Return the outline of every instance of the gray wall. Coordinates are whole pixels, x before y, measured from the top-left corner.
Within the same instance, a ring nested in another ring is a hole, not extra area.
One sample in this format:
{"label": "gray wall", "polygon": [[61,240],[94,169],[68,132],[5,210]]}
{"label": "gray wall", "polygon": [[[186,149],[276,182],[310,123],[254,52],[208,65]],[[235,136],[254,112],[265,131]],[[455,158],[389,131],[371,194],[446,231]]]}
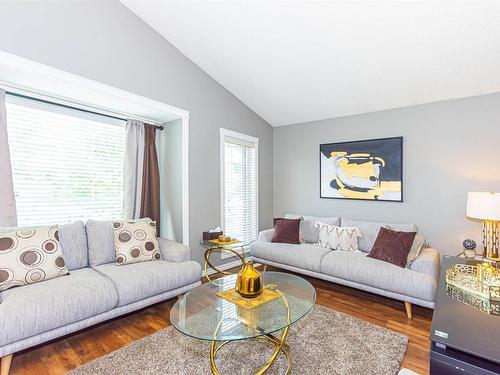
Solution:
{"label": "gray wall", "polygon": [[[288,211],[305,214],[340,216],[376,221],[417,224],[421,232],[444,254],[455,254],[459,252],[462,240],[469,237],[481,239],[481,225],[465,218],[466,196],[467,191],[500,191],[500,93],[489,95],[417,106],[283,127],[274,129],[274,213],[276,217]],[[323,199],[319,199],[319,143],[358,140],[404,135],[404,203]]]}
{"label": "gray wall", "polygon": [[157,133],[158,140],[157,145],[160,175],[160,186],[161,224],[160,231],[162,237],[170,239],[179,242],[183,242],[182,184],[182,120],[174,120],[163,124],[164,130]]}
{"label": "gray wall", "polygon": [[197,245],[202,231],[220,225],[219,162],[219,128],[223,127],[260,138],[259,148],[260,227],[270,227],[272,220],[272,128],[264,121],[121,4],[114,1],[73,1],[69,2],[43,1],[38,2],[2,1],[0,5],[0,49],[21,56],[182,108],[191,111],[189,148],[190,152],[189,168],[190,186],[190,240],[197,260],[202,260],[202,249]]}

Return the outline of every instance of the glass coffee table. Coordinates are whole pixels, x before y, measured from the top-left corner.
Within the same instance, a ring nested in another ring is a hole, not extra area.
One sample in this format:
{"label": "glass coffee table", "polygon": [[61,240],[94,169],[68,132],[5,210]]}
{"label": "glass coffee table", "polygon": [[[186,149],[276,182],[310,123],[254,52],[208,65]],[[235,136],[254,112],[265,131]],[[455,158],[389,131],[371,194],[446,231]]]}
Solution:
{"label": "glass coffee table", "polygon": [[[252,308],[243,307],[216,295],[216,293],[230,290],[234,288],[237,275],[226,276],[200,286],[188,292],[177,301],[170,312],[170,319],[175,328],[182,333],[197,339],[211,341],[210,354],[211,369],[213,374],[220,375],[216,362],[216,356],[219,349],[233,341],[253,339],[263,339],[275,346],[271,356],[255,374],[263,374],[272,366],[281,352],[286,356],[288,363],[287,375],[291,372],[291,361],[286,340],[290,326],[306,315],[314,306],[316,298],[315,290],[311,284],[303,278],[290,274],[278,272],[263,272],[262,277],[263,286],[277,293],[276,298],[270,301]],[[274,335],[281,331],[280,338]]]}

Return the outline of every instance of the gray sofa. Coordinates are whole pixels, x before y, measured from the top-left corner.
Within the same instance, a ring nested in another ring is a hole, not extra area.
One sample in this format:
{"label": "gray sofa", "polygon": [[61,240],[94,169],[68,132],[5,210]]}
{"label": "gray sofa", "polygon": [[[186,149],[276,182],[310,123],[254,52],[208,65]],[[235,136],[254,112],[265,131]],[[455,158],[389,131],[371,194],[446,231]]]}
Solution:
{"label": "gray sofa", "polygon": [[[113,222],[90,220],[85,224],[80,221],[59,226],[60,242],[66,264],[70,273],[64,276],[34,284],[9,289],[0,293],[0,358],[2,358],[2,367],[10,365],[11,354],[110,319],[184,293],[200,284],[201,266],[196,262],[192,261],[189,247],[164,239],[159,239],[162,260],[117,266],[114,261]],[[9,231],[14,228],[1,228],[0,233]]]}
{"label": "gray sofa", "polygon": [[[404,301],[408,317],[411,318],[411,304],[432,308],[434,307],[440,264],[440,256],[437,250],[429,247],[424,247],[417,258],[406,269],[386,262],[367,257],[382,226],[387,226],[395,230],[406,231],[417,231],[417,226],[409,224],[393,224],[351,220],[344,218],[327,218],[304,216],[304,220],[301,225],[302,236],[306,242],[299,244],[272,243],[274,229],[261,232],[257,241],[253,244],[251,251],[255,262],[273,266],[381,295]],[[359,252],[335,251],[315,245],[318,241],[318,233],[314,226],[315,221],[324,221],[334,225],[359,227],[362,235],[358,240]],[[285,217],[294,217],[297,215],[285,215]]]}

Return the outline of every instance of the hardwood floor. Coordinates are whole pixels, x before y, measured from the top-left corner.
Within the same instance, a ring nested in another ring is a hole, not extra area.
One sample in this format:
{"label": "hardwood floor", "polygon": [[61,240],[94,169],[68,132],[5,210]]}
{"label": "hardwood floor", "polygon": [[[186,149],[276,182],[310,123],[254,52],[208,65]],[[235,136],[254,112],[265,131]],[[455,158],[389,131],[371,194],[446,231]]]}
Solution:
{"label": "hardwood floor", "polygon": [[[170,310],[177,299],[175,298],[113,320],[26,351],[14,355],[10,375],[28,374],[33,375],[58,375],[143,337],[170,326],[169,317]],[[315,286],[317,293],[317,303],[358,318],[401,333],[409,337],[409,345],[402,365],[420,374],[429,374],[429,349],[430,345],[429,334],[431,324],[432,310],[413,305],[413,320],[406,317],[404,303],[383,297],[305,276]],[[278,270],[270,267],[267,270]]]}

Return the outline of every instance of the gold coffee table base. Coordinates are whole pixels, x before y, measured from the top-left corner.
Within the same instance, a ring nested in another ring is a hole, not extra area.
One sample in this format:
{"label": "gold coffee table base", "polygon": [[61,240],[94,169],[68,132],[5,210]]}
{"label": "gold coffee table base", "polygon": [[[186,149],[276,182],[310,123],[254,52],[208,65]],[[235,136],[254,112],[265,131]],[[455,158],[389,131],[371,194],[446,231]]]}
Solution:
{"label": "gold coffee table base", "polygon": [[[268,334],[257,339],[263,339],[275,345],[275,348],[272,354],[268,360],[254,375],[260,375],[265,374],[270,367],[274,364],[281,351],[287,358],[287,369],[286,373],[287,375],[291,374],[291,367],[292,369],[290,354],[288,350],[289,348],[285,342],[288,332],[289,327],[286,327],[283,331],[281,338],[278,338],[273,335]],[[231,342],[232,341],[226,341],[220,342],[216,341],[212,341],[211,345],[210,356],[211,370],[213,375],[222,375],[219,371],[217,367],[215,362],[217,353],[222,347]]]}
{"label": "gold coffee table base", "polygon": [[[265,374],[270,367],[274,364],[281,351],[286,356],[288,364],[286,374],[289,375],[291,372],[291,360],[289,352],[289,348],[285,341],[287,337],[290,326],[290,308],[285,295],[278,290],[275,290],[280,296],[286,309],[287,319],[288,325],[283,329],[281,337],[279,338],[271,334],[267,334],[262,336],[257,337],[257,339],[264,339],[272,343],[276,347],[267,362],[254,374],[259,375]],[[217,341],[213,340],[211,344],[210,355],[211,370],[213,375],[222,375],[217,368],[215,361],[217,353],[220,349],[231,341]],[[217,337],[222,321],[220,321],[213,336]]]}

